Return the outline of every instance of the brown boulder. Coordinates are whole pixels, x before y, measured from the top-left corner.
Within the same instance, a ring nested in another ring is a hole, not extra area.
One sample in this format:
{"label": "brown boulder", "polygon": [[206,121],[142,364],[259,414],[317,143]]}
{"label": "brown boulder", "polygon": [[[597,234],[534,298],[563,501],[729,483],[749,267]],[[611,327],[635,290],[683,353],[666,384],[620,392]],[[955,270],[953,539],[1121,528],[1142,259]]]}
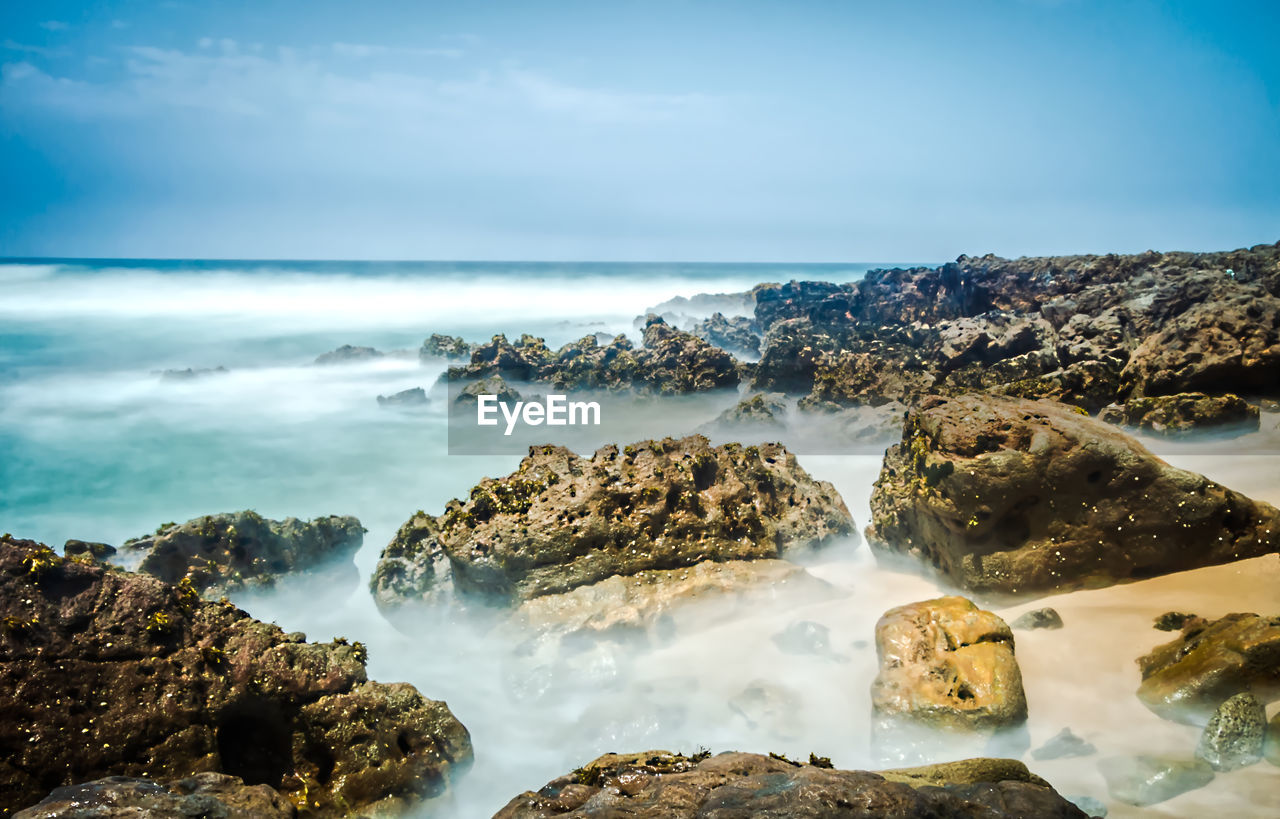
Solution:
{"label": "brown boulder", "polygon": [[1139,398],[1132,398],[1122,404],[1113,404],[1103,408],[1098,420],[1119,425],[1137,428],[1145,432],[1174,436],[1198,430],[1227,428],[1240,433],[1259,429],[1260,419],[1259,409],[1233,394],[1212,396],[1201,393],[1181,393],[1176,395]]}
{"label": "brown boulder", "polygon": [[151,780],[126,777],[109,777],[77,785],[59,787],[39,803],[14,815],[13,819],[138,819],[196,818],[221,819],[291,819],[298,815],[298,807],[267,785],[247,786],[239,778],[215,773],[201,773],[166,786]]}

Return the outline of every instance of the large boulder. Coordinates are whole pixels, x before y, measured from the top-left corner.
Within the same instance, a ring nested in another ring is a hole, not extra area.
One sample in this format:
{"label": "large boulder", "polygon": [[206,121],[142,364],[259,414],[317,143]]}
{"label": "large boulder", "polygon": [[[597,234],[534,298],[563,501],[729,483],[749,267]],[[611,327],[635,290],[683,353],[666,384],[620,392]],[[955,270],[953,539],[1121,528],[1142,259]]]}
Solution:
{"label": "large boulder", "polygon": [[357,582],[358,574],[351,560],[362,544],[364,531],[358,519],[350,516],[331,516],[305,521],[290,517],[282,521],[269,520],[250,510],[199,517],[182,524],[171,523],[160,526],[154,534],[126,541],[119,556],[129,566],[173,584],[188,578],[196,590],[210,598],[251,587],[271,586],[283,576],[299,572],[323,572],[326,583],[346,589]]}
{"label": "large boulder", "polygon": [[444,703],[427,700],[410,685],[371,683],[365,673],[366,648],[342,640],[320,645],[251,618],[230,604],[202,601],[190,587],[104,565],[89,558],[61,558],[41,544],[6,538],[0,542],[0,684],[7,693],[0,701],[0,810],[12,811],[35,804],[52,789],[111,776],[143,777],[167,784],[208,771],[238,777],[247,785],[267,785],[321,817],[406,809],[419,800],[444,796],[472,758],[469,736]]}
{"label": "large boulder", "polygon": [[1151,710],[1164,718],[1195,725],[1205,725],[1221,704],[1237,694],[1249,692],[1264,704],[1280,698],[1280,618],[1235,612],[1210,623],[1196,618],[1188,622],[1180,636],[1138,659],[1142,680],[1137,693],[1141,701]]}
{"label": "large boulder", "polygon": [[1245,692],[1234,696],[1222,703],[1211,717],[1202,734],[1196,749],[1196,757],[1210,764],[1216,771],[1228,771],[1254,764],[1262,759],[1264,739],[1267,731],[1265,710],[1261,702],[1250,693]]}
{"label": "large boulder", "polygon": [[298,815],[298,806],[267,785],[247,786],[240,778],[216,773],[200,773],[167,786],[149,779],[129,777],[108,777],[90,782],[57,788],[37,804],[14,815],[13,819],[150,819],[202,819],[292,819]]}
{"label": "large boulder", "polygon": [[653,819],[692,819],[696,817],[780,817],[912,819],[925,816],[940,819],[1030,819],[1084,819],[1087,815],[1015,760],[969,760],[951,765],[877,773],[834,769],[830,761],[812,754],[807,765],[773,753],[768,756],[734,752],[686,756],[662,750],[633,754],[607,754],[551,782],[536,792],[527,792],[512,799],[493,819],[549,819],[553,817],[649,817]]}
{"label": "large boulder", "polygon": [[1003,730],[1022,726],[1027,717],[1027,704],[1010,628],[1001,618],[960,597],[953,596],[897,607],[885,613],[876,626],[876,645],[880,668],[872,687],[872,736],[875,752],[886,761],[918,761],[947,747],[971,753],[987,746]]}
{"label": "large boulder", "polygon": [[984,395],[966,395],[952,398],[930,397],[907,415],[901,443],[889,448],[872,496],[871,546],[882,556],[909,556],[930,565],[963,589],[984,595],[1010,597],[1096,587],[1257,556],[1280,550],[1280,512],[1270,505],[1253,501],[1204,477],[1166,464],[1128,436],[1072,407],[1053,402]]}
{"label": "large boulder", "polygon": [[1239,432],[1256,431],[1260,426],[1260,410],[1234,394],[1212,396],[1201,393],[1181,393],[1176,395],[1139,398],[1132,398],[1122,404],[1110,404],[1099,415],[1100,420],[1119,425],[1137,428],[1145,432],[1173,436],[1206,429],[1227,429]]}
{"label": "large boulder", "polygon": [[[487,478],[472,489],[466,500],[452,500],[428,532],[424,523],[412,537],[415,546],[384,557],[398,561],[394,574],[431,596],[445,575],[435,557],[437,545],[449,562],[449,581],[460,595],[506,605],[595,583],[615,575],[631,576],[643,571],[687,567],[701,562],[778,558],[791,551],[856,536],[848,509],[829,483],[813,480],[781,444],[711,446],[705,437],[696,435],[677,440],[645,441],[623,447],[606,446],[587,459],[558,446],[534,446],[516,471],[504,478]],[[411,572],[402,561],[422,559],[432,564],[431,571]],[[384,605],[400,594],[395,592],[379,596]]]}

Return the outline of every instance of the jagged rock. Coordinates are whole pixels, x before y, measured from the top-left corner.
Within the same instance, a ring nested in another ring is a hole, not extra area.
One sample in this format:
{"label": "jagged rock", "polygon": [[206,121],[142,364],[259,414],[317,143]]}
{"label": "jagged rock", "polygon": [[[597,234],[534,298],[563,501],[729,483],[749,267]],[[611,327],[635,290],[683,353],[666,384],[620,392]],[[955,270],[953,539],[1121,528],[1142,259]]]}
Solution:
{"label": "jagged rock", "polygon": [[1105,758],[1098,767],[1106,780],[1112,799],[1131,805],[1145,807],[1163,802],[1181,794],[1207,785],[1214,777],[1213,768],[1201,761],[1152,756]]}
{"label": "jagged rock", "polygon": [[607,446],[585,459],[560,446],[534,446],[515,472],[501,479],[486,479],[470,491],[467,501],[452,500],[439,520],[437,539],[451,565],[452,583],[460,595],[509,604],[594,583],[614,575],[633,575],[646,570],[679,568],[707,561],[777,558],[794,549],[817,547],[855,534],[850,514],[830,484],[812,479],[781,444],[710,446],[705,436],[695,435],[679,440],[645,441],[622,448]]}
{"label": "jagged rock", "polygon": [[661,319],[655,318],[647,323],[643,332],[645,350],[641,360],[641,375],[648,387],[661,394],[680,394],[736,387],[739,382],[737,363],[733,356],[697,337],[668,326]]}
{"label": "jagged rock", "polygon": [[462,338],[434,333],[425,340],[419,350],[419,358],[422,363],[428,363],[443,359],[451,361],[458,360],[467,360],[471,358],[474,347]]}
{"label": "jagged rock", "polygon": [[556,364],[553,370],[545,374],[544,379],[550,381],[558,389],[602,389],[615,390],[639,384],[643,379],[642,351],[637,351],[625,335],[619,335],[603,342],[598,336],[588,336],[578,341],[566,345],[557,352]]}
{"label": "jagged rock", "polygon": [[1041,629],[1059,629],[1063,627],[1064,623],[1058,612],[1052,608],[1042,608],[1026,612],[1013,621],[1011,628],[1028,630]]}
{"label": "jagged rock", "polygon": [[809,765],[782,757],[730,752],[708,758],[703,754],[685,756],[660,750],[635,754],[608,754],[550,782],[537,792],[527,792],[512,799],[494,819],[549,819],[553,817],[648,817],[668,819],[694,819],[698,817],[876,817],[880,819],[911,819],[927,816],[939,819],[1007,819],[1030,817],[1041,819],[1084,819],[1085,814],[1015,760],[968,760],[950,767],[878,773],[838,770],[814,754]]}
{"label": "jagged rock", "polygon": [[403,390],[390,396],[377,395],[378,406],[389,407],[413,407],[426,405],[428,401],[425,390],[420,387]]}
{"label": "jagged rock", "polygon": [[1250,693],[1241,693],[1232,697],[1221,704],[1210,719],[1201,736],[1196,749],[1196,757],[1208,763],[1217,771],[1228,771],[1254,764],[1261,760],[1264,740],[1267,730],[1265,710],[1261,702]]}
{"label": "jagged rock", "polygon": [[1239,693],[1249,692],[1265,703],[1280,698],[1280,617],[1266,617],[1255,614],[1237,613],[1187,629],[1173,641],[1157,647],[1137,661],[1143,677],[1137,695],[1149,709],[1164,718],[1195,725],[1204,725],[1222,703]]}
{"label": "jagged rock", "polygon": [[754,330],[754,320],[744,316],[725,317],[722,313],[716,312],[706,319],[694,325],[691,330],[692,334],[720,348],[732,353],[744,353],[751,356],[759,355],[761,338]]}
{"label": "jagged rock", "polygon": [[945,745],[968,749],[984,747],[1001,730],[1021,726],[1028,715],[1020,670],[1014,655],[1014,636],[1004,621],[961,597],[945,597],[890,609],[877,623],[875,636],[880,668],[872,687],[872,745],[883,759],[909,761],[920,757],[923,744],[933,753]]}
{"label": "jagged rock", "polygon": [[166,369],[160,375],[161,381],[172,382],[188,381],[213,375],[224,375],[230,371],[221,365],[215,368],[187,369]]}
{"label": "jagged rock", "polygon": [[1190,620],[1197,619],[1196,615],[1186,613],[1170,611],[1162,614],[1155,618],[1154,624],[1154,628],[1161,631],[1180,631]]}
{"label": "jagged rock", "polygon": [[1193,473],[1172,467],[1114,428],[1063,404],[985,395],[969,395],[951,398],[929,397],[908,414],[901,443],[889,448],[871,498],[872,522],[867,534],[873,548],[882,556],[907,555],[933,567],[962,588],[987,596],[1014,597],[1106,585],[1263,555],[1280,549],[1280,512]]}
{"label": "jagged rock", "polygon": [[90,782],[56,788],[39,803],[14,815],[13,819],[201,819],[291,819],[299,814],[297,806],[267,785],[246,786],[240,778],[216,773],[200,773],[167,786],[149,779],[129,777],[108,777]]}
{"label": "jagged rock", "polygon": [[1110,404],[1099,414],[1099,420],[1164,435],[1179,435],[1198,430],[1228,428],[1241,432],[1254,431],[1259,428],[1259,410],[1234,394],[1211,396],[1200,393],[1182,393],[1177,395],[1140,398],[1132,398],[1124,404]]}
{"label": "jagged rock", "polygon": [[42,544],[5,538],[0,544],[0,685],[7,693],[0,704],[0,810],[13,811],[36,803],[52,788],[113,776],[142,777],[170,783],[199,773],[218,772],[241,778],[248,785],[268,785],[296,803],[308,802],[313,816],[330,817],[407,808],[417,800],[447,795],[451,781],[472,761],[469,736],[444,703],[426,700],[410,685],[367,681],[364,646],[341,640],[319,645],[255,620],[232,605],[202,601],[189,586],[174,586],[150,575],[130,573],[83,557],[63,559]]}
{"label": "jagged rock", "polygon": [[305,522],[292,517],[280,522],[266,519],[250,510],[199,517],[182,524],[164,524],[153,534],[125,542],[121,556],[126,564],[173,584],[188,578],[196,591],[210,597],[254,586],[272,585],[284,575],[297,572],[331,572],[334,585],[353,585],[358,575],[351,559],[362,544],[364,529],[355,517],[330,516]]}
{"label": "jagged rock", "polygon": [[752,383],[752,389],[762,391],[807,392],[811,389],[819,364],[827,353],[833,353],[839,349],[839,342],[829,334],[818,331],[807,318],[796,318],[775,323],[766,334],[762,343],[761,358],[756,368]]}
{"label": "jagged rock", "polygon": [[1049,760],[1070,757],[1088,756],[1096,752],[1096,748],[1090,743],[1074,734],[1069,728],[1064,728],[1062,731],[1031,752],[1032,758],[1036,760]]}
{"label": "jagged rock", "polygon": [[315,359],[315,364],[320,365],[345,364],[374,360],[384,357],[383,353],[371,347],[363,347],[348,345],[342,345],[334,350],[319,356]]}
{"label": "jagged rock", "polygon": [[70,557],[81,555],[87,555],[95,559],[104,560],[109,558],[117,553],[116,548],[106,543],[94,542],[88,542],[72,539],[65,542],[63,550],[65,556]]}

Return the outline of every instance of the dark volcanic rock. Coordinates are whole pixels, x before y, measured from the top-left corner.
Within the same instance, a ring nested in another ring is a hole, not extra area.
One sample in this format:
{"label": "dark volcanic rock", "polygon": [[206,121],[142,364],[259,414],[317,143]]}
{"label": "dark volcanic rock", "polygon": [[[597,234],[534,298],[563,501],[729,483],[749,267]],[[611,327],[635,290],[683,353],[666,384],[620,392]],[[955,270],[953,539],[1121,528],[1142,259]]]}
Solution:
{"label": "dark volcanic rock", "polygon": [[88,542],[72,539],[66,541],[64,545],[64,555],[70,557],[81,555],[87,555],[95,559],[104,560],[109,558],[117,553],[116,548],[108,544],[99,542]]}
{"label": "dark volcanic rock", "polygon": [[1222,703],[1239,693],[1249,692],[1265,703],[1280,698],[1280,618],[1238,613],[1211,622],[1199,621],[1187,626],[1178,638],[1154,649],[1137,661],[1143,677],[1137,695],[1147,707],[1164,718],[1203,726]]}
{"label": "dark volcanic rock", "polygon": [[946,597],[895,608],[885,613],[876,626],[876,646],[881,668],[872,686],[872,739],[875,750],[883,759],[912,762],[921,757],[954,747],[960,755],[986,747],[997,731],[1023,725],[1028,714],[1020,670],[1014,655],[1014,636],[1004,621],[961,597]]}
{"label": "dark volcanic rock", "polygon": [[306,522],[291,517],[283,521],[267,520],[251,510],[198,517],[183,524],[164,524],[155,534],[128,541],[123,548],[123,557],[131,566],[136,560],[138,570],[176,584],[188,577],[195,590],[210,597],[248,587],[274,584],[283,574],[306,571],[332,571],[341,576],[332,579],[352,584],[358,576],[351,558],[362,544],[364,531],[356,517],[331,516]]}
{"label": "dark volcanic rock", "polygon": [[614,575],[688,566],[704,561],[776,558],[793,549],[823,545],[834,539],[854,535],[852,520],[842,500],[828,483],[813,480],[782,445],[712,447],[702,435],[676,440],[646,441],[624,447],[608,446],[585,459],[562,447],[535,446],[513,474],[501,479],[486,479],[472,489],[466,501],[452,500],[438,521],[438,531],[419,541],[439,543],[450,563],[453,585],[464,595],[510,603],[594,583]]}
{"label": "dark volcanic rock", "polygon": [[755,324],[754,319],[744,316],[725,317],[722,313],[716,312],[706,319],[694,325],[691,332],[711,344],[732,353],[744,353],[750,356],[759,355],[761,339],[754,328]]}
{"label": "dark volcanic rock", "polygon": [[1267,730],[1266,716],[1264,706],[1251,693],[1240,693],[1223,702],[1211,717],[1202,734],[1196,750],[1196,757],[1208,763],[1217,771],[1228,771],[1254,764],[1261,760],[1264,740]]}
{"label": "dark volcanic rock", "polygon": [[1058,612],[1052,608],[1042,608],[1026,612],[1013,621],[1011,627],[1015,629],[1059,629],[1063,627],[1064,623]]}
{"label": "dark volcanic rock", "polygon": [[319,365],[345,364],[362,362],[381,358],[385,355],[376,349],[369,347],[361,347],[349,345],[344,345],[334,350],[316,357],[315,363]]}
{"label": "dark volcanic rock", "polygon": [[428,401],[424,388],[418,387],[404,390],[389,396],[377,395],[378,406],[389,407],[415,407],[427,405]]}
{"label": "dark volcanic rock", "polygon": [[132,777],[108,777],[91,782],[57,788],[37,805],[17,813],[13,819],[169,819],[291,819],[299,814],[297,806],[267,785],[246,786],[240,778],[216,773],[201,773],[166,786],[152,780]]}
{"label": "dark volcanic rock", "polygon": [[1176,435],[1202,429],[1227,428],[1242,432],[1254,431],[1259,428],[1259,409],[1233,394],[1211,396],[1200,393],[1181,393],[1176,395],[1141,398],[1132,398],[1122,404],[1111,404],[1102,410],[1099,419],[1106,422],[1137,428],[1144,431],[1167,435]]}
{"label": "dark volcanic rock", "polygon": [[1267,554],[1280,548],[1280,512],[1267,504],[1254,501],[1198,475],[1169,466],[1116,429],[1063,404],[991,396],[925,399],[907,418],[901,443],[889,448],[872,496],[871,546],[883,555],[908,555],[934,567],[960,587],[980,594],[1010,596],[1095,587]]}
{"label": "dark volcanic rock", "polygon": [[471,763],[470,737],[442,702],[427,701],[409,684],[384,685],[366,680],[364,646],[343,641],[316,645],[251,618],[230,604],[201,601],[192,589],[81,558],[63,559],[39,543],[6,539],[0,543],[0,685],[7,695],[0,699],[0,809],[13,811],[34,804],[56,787],[112,776],[143,777],[169,783],[200,773],[218,772],[241,778],[248,785],[268,785],[323,818],[409,807],[417,800],[448,794],[450,781]]}
{"label": "dark volcanic rock", "polygon": [[916,819],[927,816],[936,819],[1083,819],[1086,815],[1017,761],[975,759],[953,764],[878,773],[832,769],[829,761],[812,754],[809,765],[782,757],[730,752],[707,758],[703,754],[688,757],[660,750],[637,754],[607,754],[533,792],[517,795],[494,819],[549,819],[557,816],[692,819],[699,817],[783,817],[822,819]]}
{"label": "dark volcanic rock", "polygon": [[1170,611],[1160,615],[1154,620],[1154,628],[1161,631],[1179,631],[1183,629],[1189,621],[1196,619],[1196,615],[1187,613]]}
{"label": "dark volcanic rock", "polygon": [[459,337],[432,333],[430,337],[425,340],[419,350],[419,358],[423,363],[427,363],[442,359],[447,360],[467,360],[471,358],[474,347]]}

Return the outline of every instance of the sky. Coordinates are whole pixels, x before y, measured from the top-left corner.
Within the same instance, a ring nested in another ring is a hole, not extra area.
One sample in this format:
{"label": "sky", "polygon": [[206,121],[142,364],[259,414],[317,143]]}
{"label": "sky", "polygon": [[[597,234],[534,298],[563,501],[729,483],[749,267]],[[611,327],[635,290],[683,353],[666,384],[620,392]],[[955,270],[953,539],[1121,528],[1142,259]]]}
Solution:
{"label": "sky", "polygon": [[1004,255],[1228,249],[1280,239],[1280,3],[1119,0],[941,0],[790,2],[659,0],[404,2],[317,0],[166,1],[0,3],[0,256],[172,258],[712,261],[943,261],[963,253]]}

